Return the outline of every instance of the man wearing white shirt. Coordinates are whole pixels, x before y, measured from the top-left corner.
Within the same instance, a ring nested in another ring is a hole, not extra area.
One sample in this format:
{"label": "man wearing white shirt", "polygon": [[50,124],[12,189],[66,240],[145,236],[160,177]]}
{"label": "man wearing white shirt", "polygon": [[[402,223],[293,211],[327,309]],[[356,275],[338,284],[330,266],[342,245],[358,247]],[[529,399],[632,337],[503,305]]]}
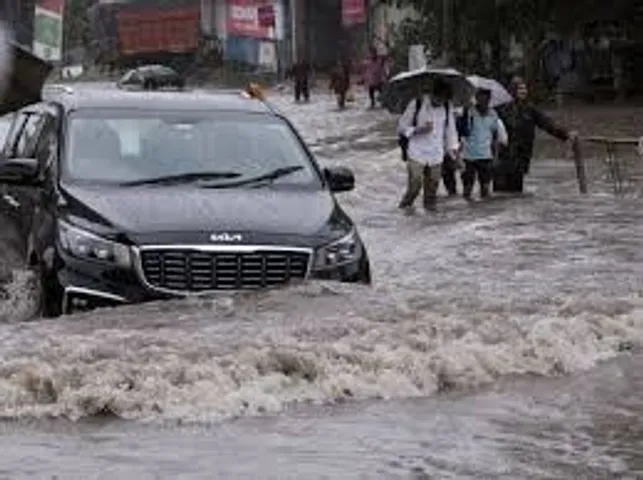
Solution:
{"label": "man wearing white shirt", "polygon": [[455,158],[458,147],[458,139],[453,111],[446,106],[448,87],[444,82],[437,79],[434,83],[431,97],[427,95],[424,87],[419,87],[417,97],[409,103],[398,124],[398,132],[406,141],[408,181],[407,190],[398,207],[405,209],[410,209],[422,189],[424,194],[424,208],[429,209],[435,207],[443,160],[446,153]]}

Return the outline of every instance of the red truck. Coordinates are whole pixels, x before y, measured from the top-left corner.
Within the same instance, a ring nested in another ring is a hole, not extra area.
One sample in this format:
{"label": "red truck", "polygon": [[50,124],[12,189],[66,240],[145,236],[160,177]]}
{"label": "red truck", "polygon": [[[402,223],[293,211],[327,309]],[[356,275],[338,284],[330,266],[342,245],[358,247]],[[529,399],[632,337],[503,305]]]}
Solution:
{"label": "red truck", "polygon": [[200,30],[200,5],[162,9],[150,7],[138,8],[131,6],[121,9],[117,18],[118,23],[119,49],[121,55],[143,55],[164,52],[175,54],[187,54],[194,53],[199,46]]}
{"label": "red truck", "polygon": [[[203,43],[200,28],[200,2],[192,0],[184,1],[171,6],[163,6],[156,2],[149,1],[120,4],[105,5],[104,13],[95,15],[103,28],[98,32],[97,44],[108,46],[100,51],[100,57],[121,67],[132,67],[142,63],[155,63],[172,64],[179,67],[193,63]],[[111,28],[106,29],[108,10],[111,15]],[[106,41],[105,36],[113,37],[111,41]]]}

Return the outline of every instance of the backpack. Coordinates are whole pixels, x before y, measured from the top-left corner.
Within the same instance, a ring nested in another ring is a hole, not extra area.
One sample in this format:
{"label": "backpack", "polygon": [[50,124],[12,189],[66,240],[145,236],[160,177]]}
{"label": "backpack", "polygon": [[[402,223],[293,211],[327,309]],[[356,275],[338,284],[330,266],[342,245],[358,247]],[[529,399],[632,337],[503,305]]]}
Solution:
{"label": "backpack", "polygon": [[[398,137],[398,146],[400,147],[402,160],[405,162],[408,160],[408,151],[409,139],[404,135],[400,134]],[[415,102],[415,109],[411,125],[415,128],[417,125],[418,117],[420,109],[421,108],[423,99],[418,97]],[[445,132],[449,125],[450,109],[450,104],[448,101],[445,105],[445,124],[444,126]]]}

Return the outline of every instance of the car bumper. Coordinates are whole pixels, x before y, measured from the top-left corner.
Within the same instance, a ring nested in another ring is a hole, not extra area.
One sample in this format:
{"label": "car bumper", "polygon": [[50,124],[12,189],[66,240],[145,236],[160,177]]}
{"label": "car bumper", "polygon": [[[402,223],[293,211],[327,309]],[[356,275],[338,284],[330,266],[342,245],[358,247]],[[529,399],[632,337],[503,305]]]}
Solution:
{"label": "car bumper", "polygon": [[367,257],[363,256],[359,261],[327,270],[311,271],[310,279],[314,280],[337,281],[347,283],[356,283],[371,284],[371,280],[370,265]]}
{"label": "car bumper", "polygon": [[56,279],[62,291],[62,313],[67,314],[97,308],[139,303],[166,298],[167,296],[156,293],[145,288],[140,281],[134,269],[124,269],[94,262],[77,259],[59,251],[56,272]]}
{"label": "car bumper", "polygon": [[[111,307],[128,304],[142,303],[151,301],[185,297],[199,294],[170,294],[158,292],[144,285],[134,268],[125,270],[96,263],[80,260],[63,254],[59,256],[61,265],[57,270],[56,276],[63,293],[62,300],[62,313],[67,314],[104,307]],[[364,255],[359,261],[329,270],[311,271],[307,280],[321,280],[371,284],[369,259]],[[201,295],[212,294],[208,292]]]}

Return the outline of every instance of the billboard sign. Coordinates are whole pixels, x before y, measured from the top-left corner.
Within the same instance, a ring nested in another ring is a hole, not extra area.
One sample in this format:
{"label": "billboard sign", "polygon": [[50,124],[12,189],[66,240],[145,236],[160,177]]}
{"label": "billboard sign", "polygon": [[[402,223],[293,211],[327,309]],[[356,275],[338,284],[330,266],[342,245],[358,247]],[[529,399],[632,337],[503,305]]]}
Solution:
{"label": "billboard sign", "polygon": [[65,4],[65,0],[38,0],[35,5],[34,18],[34,29],[33,52],[36,55],[48,61],[58,62],[62,60],[63,48],[63,20]]}
{"label": "billboard sign", "polygon": [[258,17],[259,25],[263,27],[274,27],[276,22],[276,18],[274,5],[270,4],[258,6]]}
{"label": "billboard sign", "polygon": [[[228,35],[266,39],[274,37],[274,30],[273,25],[266,25],[269,11],[265,7],[271,7],[273,19],[274,17],[274,5],[272,0],[228,0],[227,31]],[[260,8],[262,13],[260,14]]]}
{"label": "billboard sign", "polygon": [[366,11],[365,0],[342,0],[342,24],[348,27],[365,23],[366,19]]}

